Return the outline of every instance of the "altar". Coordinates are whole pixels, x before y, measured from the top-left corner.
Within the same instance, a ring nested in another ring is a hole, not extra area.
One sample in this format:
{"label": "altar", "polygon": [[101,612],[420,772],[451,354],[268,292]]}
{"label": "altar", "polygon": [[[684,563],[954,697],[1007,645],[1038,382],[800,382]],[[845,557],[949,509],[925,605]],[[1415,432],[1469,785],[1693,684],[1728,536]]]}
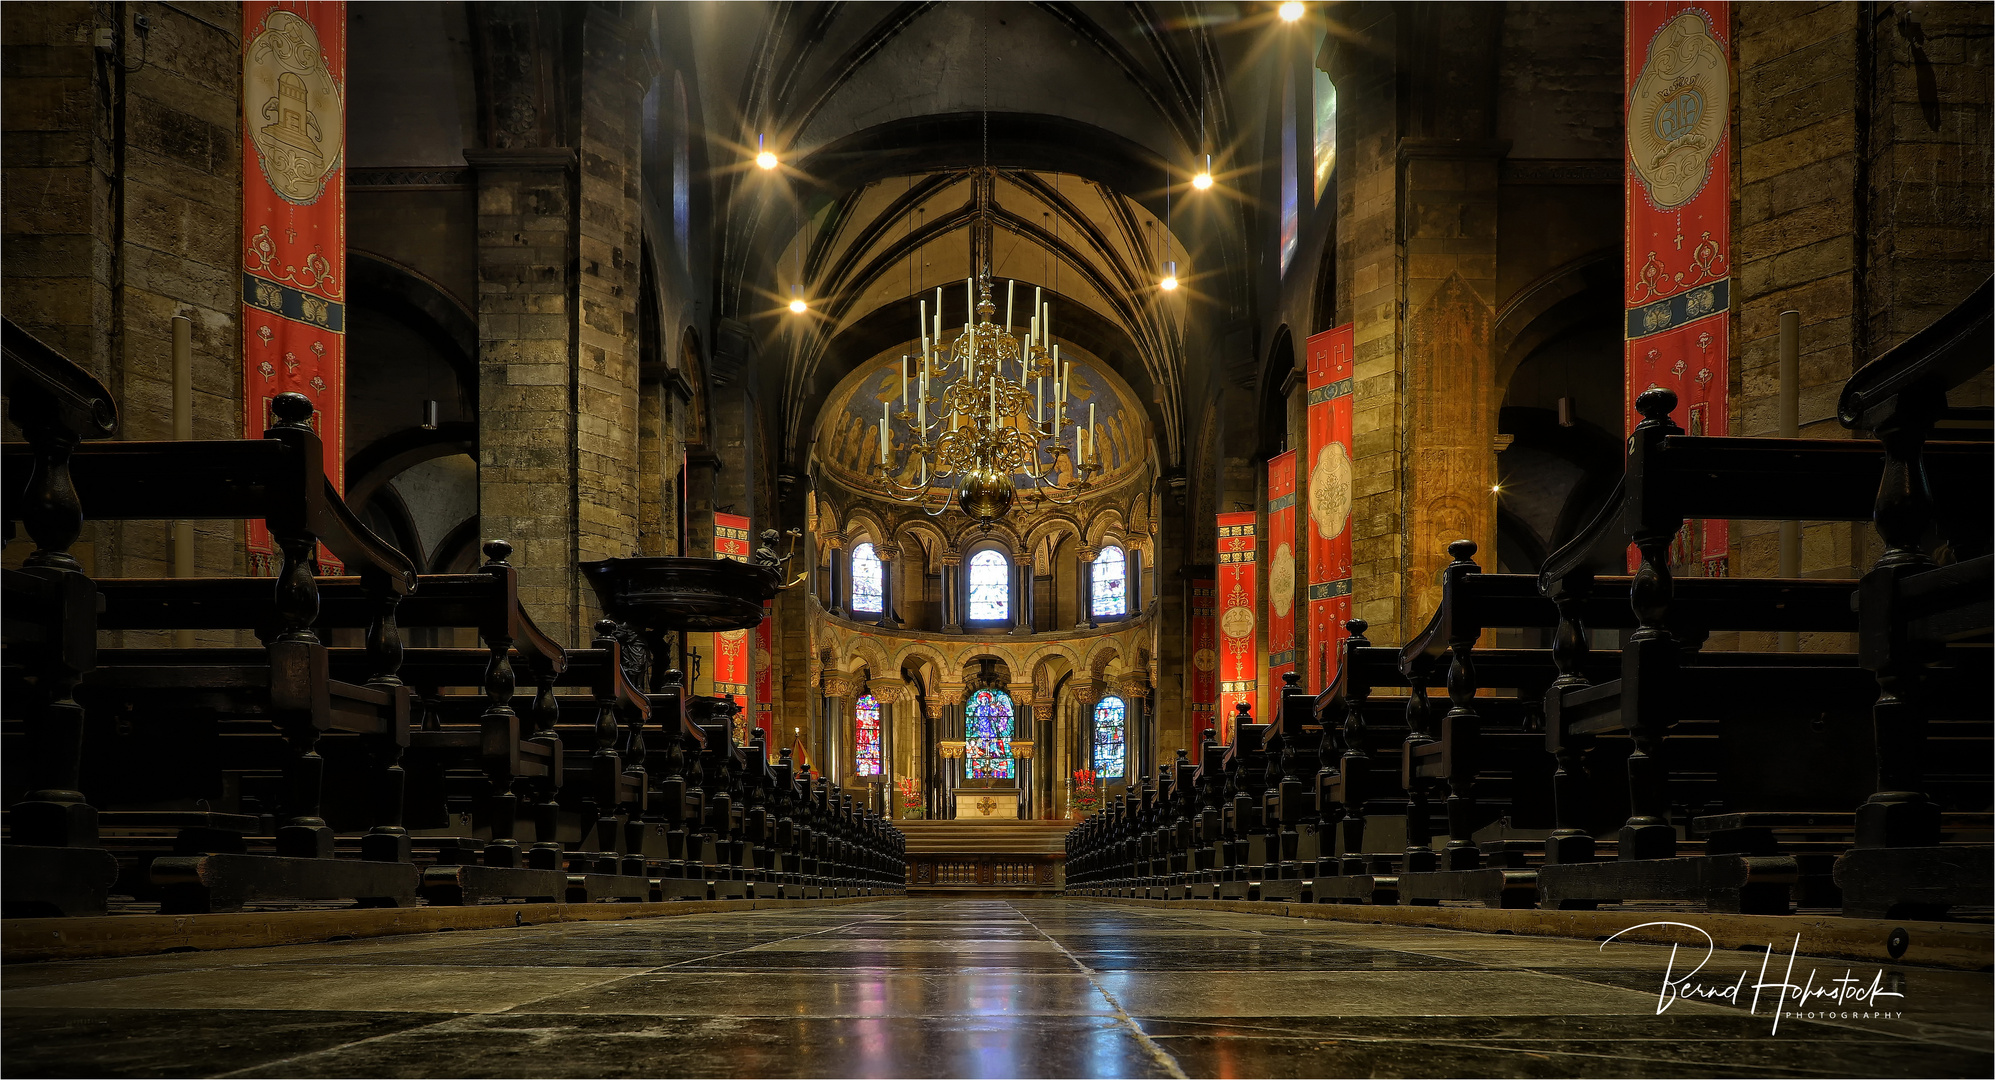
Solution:
{"label": "altar", "polygon": [[1020,791],[1016,786],[1004,787],[962,787],[954,791],[954,819],[966,821],[984,820],[999,821],[1015,821],[1019,819]]}

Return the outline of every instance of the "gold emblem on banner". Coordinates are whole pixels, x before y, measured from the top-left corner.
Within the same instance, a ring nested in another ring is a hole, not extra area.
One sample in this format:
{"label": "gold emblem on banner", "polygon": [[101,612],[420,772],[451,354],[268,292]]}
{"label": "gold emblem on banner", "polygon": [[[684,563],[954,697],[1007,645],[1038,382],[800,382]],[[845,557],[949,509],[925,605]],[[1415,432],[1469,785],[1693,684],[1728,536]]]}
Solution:
{"label": "gold emblem on banner", "polygon": [[1193,654],[1192,661],[1197,670],[1210,672],[1216,668],[1217,660],[1215,652],[1210,648],[1200,648]]}
{"label": "gold emblem on banner", "polygon": [[1351,510],[1353,477],[1352,464],[1344,445],[1332,442],[1319,451],[1309,479],[1309,499],[1315,526],[1319,535],[1325,539],[1334,539],[1344,533]]}
{"label": "gold emblem on banner", "polygon": [[1228,638],[1241,639],[1250,638],[1253,634],[1256,622],[1252,609],[1242,605],[1229,608],[1221,617],[1220,624],[1223,635]]}
{"label": "gold emblem on banner", "polygon": [[1293,605],[1295,582],[1295,562],[1293,552],[1289,544],[1283,543],[1277,549],[1270,563],[1269,580],[1270,601],[1277,616],[1287,617]]}
{"label": "gold emblem on banner", "polygon": [[1669,211],[1690,202],[1705,185],[1711,161],[1722,143],[1728,123],[1731,91],[1726,55],[1699,11],[1686,10],[1664,25],[1651,41],[1647,58],[1630,94],[1626,126],[1629,161],[1654,207]]}
{"label": "gold emblem on banner", "polygon": [[340,163],[343,149],[344,120],[340,89],[324,63],[319,38],[310,23],[292,11],[273,10],[249,48],[244,71],[244,107],[247,133],[256,148],[261,168],[272,190],[286,201],[300,205],[314,204]]}

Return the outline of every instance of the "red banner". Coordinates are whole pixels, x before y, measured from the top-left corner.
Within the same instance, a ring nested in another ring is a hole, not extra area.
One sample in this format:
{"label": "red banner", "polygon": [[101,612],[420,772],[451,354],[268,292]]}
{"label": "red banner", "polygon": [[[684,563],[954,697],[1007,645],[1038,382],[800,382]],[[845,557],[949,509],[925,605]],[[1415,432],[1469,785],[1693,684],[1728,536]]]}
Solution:
{"label": "red banner", "polygon": [[[255,439],[274,423],[269,401],[288,390],[304,394],[316,406],[312,422],[324,445],[324,467],[336,489],[343,491],[345,221],[344,185],[346,6],[343,0],[274,3],[254,0],[242,4],[243,152],[243,270],[241,280],[244,380],[243,437]],[[248,521],[246,533],[252,572],[273,574],[276,549],[263,521]],[[341,570],[322,548],[321,569],[329,574]]]}
{"label": "red banner", "polygon": [[[1236,704],[1244,700],[1253,708],[1256,703],[1258,655],[1256,644],[1256,561],[1257,557],[1256,516],[1254,511],[1218,514],[1218,554],[1216,604],[1218,610],[1220,690],[1218,708],[1221,740],[1230,742]],[[1262,722],[1257,710],[1255,722]]]}
{"label": "red banner", "polygon": [[[1633,401],[1645,389],[1660,385],[1678,393],[1675,421],[1691,434],[1728,435],[1729,279],[1729,124],[1732,89],[1728,43],[1730,24],[1729,0],[1692,4],[1676,0],[1630,0],[1626,5],[1627,168],[1625,182],[1625,426],[1630,432],[1639,421]],[[1711,576],[1726,576],[1728,561],[1727,522],[1695,523],[1679,535],[1672,563]]]}
{"label": "red banner", "polygon": [[1212,579],[1196,579],[1191,582],[1190,623],[1190,637],[1191,681],[1188,706],[1192,719],[1190,739],[1199,741],[1204,731],[1215,728],[1214,713],[1217,696],[1217,671],[1215,583]]}
{"label": "red banner", "polygon": [[764,607],[763,619],[756,629],[752,662],[754,674],[753,714],[755,724],[765,732],[765,743],[770,754],[776,754],[778,745],[773,720],[773,627],[773,601],[766,601]]}
{"label": "red banner", "polygon": [[1308,452],[1311,456],[1308,490],[1309,505],[1308,624],[1305,680],[1308,691],[1320,692],[1333,682],[1345,623],[1351,616],[1353,559],[1350,525],[1354,486],[1352,446],[1354,369],[1353,358],[1354,326],[1348,324],[1310,337],[1306,343]]}
{"label": "red banner", "polygon": [[1278,692],[1284,674],[1296,668],[1295,630],[1296,558],[1294,553],[1296,509],[1296,451],[1290,449],[1268,460],[1267,479],[1270,560],[1268,570],[1268,587],[1270,606],[1268,630],[1270,692]]}
{"label": "red banner", "polygon": [[[750,664],[750,635],[748,630],[733,630],[713,633],[714,665],[712,679],[714,695],[732,695],[742,707],[735,720],[735,738],[738,743],[746,744],[750,726],[755,721],[749,696]],[[717,557],[747,562],[750,556],[749,532],[751,524],[748,518],[735,515],[714,513],[714,549]]]}

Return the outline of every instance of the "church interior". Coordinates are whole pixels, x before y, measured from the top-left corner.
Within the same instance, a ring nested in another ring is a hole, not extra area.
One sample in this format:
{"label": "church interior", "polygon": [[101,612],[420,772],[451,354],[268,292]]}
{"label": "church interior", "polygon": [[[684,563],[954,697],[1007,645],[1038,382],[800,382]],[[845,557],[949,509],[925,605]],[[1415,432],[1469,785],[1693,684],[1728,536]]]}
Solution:
{"label": "church interior", "polygon": [[1987,1076],[1995,1066],[1995,276],[1995,14],[1969,2],[1035,2],[58,0],[0,5],[0,308],[5,308],[2,1067],[21,1076]]}

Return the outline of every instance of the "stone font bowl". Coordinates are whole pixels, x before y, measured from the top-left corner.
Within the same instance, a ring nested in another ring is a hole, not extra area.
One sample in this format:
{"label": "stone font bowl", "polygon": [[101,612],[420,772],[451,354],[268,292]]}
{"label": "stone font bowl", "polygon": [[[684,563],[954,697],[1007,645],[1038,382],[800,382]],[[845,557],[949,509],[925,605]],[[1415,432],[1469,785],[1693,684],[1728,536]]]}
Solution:
{"label": "stone font bowl", "polygon": [[728,559],[673,557],[629,557],[580,563],[580,568],[595,591],[607,615],[642,630],[709,632],[754,628],[761,622],[764,602],[774,598],[782,582],[778,569]]}

